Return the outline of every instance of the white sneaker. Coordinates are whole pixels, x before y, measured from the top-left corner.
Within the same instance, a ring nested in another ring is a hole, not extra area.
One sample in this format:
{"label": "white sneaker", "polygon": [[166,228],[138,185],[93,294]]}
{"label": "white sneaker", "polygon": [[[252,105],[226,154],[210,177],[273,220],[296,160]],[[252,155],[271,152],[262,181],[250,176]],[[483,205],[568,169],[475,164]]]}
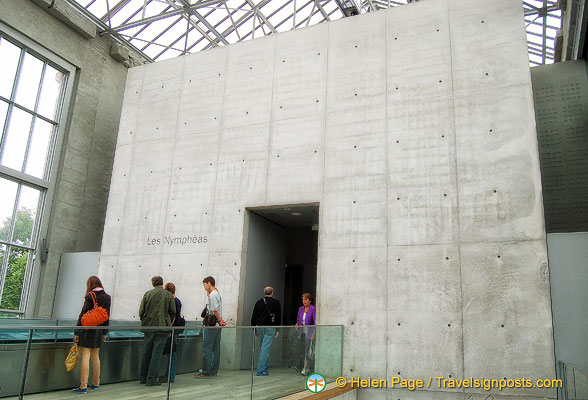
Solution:
{"label": "white sneaker", "polygon": [[302,369],[301,374],[306,376],[308,373],[309,372],[305,369]]}

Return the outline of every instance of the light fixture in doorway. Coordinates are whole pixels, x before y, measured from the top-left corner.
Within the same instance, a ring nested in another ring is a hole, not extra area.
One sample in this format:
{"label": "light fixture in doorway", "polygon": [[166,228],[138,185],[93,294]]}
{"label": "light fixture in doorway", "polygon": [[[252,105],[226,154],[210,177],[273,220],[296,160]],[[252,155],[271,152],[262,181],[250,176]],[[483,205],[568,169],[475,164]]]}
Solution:
{"label": "light fixture in doorway", "polygon": [[302,215],[302,213],[298,212],[292,212],[292,216],[297,216],[297,217]]}

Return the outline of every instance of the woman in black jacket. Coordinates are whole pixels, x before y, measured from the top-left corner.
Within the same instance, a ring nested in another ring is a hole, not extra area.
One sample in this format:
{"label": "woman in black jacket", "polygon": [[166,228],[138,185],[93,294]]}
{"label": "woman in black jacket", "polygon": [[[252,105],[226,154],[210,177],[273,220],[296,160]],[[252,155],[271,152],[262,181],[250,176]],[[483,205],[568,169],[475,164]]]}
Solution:
{"label": "woman in black jacket", "polygon": [[[81,373],[81,383],[79,388],[73,389],[73,393],[87,393],[87,386],[89,374],[89,361],[92,360],[93,371],[92,378],[91,389],[98,389],[100,381],[100,368],[99,349],[102,342],[106,340],[107,330],[97,329],[76,329],[74,333],[74,342],[79,344],[81,352],[81,359],[80,363]],[[81,311],[77,322],[77,326],[82,326],[81,321],[83,315],[88,311],[94,308],[94,303],[92,298],[95,297],[97,305],[106,309],[110,316],[111,297],[104,291],[102,283],[97,276],[91,276],[87,281],[87,287],[84,304]],[[109,326],[109,319],[103,323],[99,326]]]}
{"label": "woman in black jacket", "polygon": [[[180,330],[174,330],[173,338],[169,336],[163,350],[163,355],[168,355],[170,352],[170,346],[172,349],[171,372],[169,381],[173,383],[175,381],[177,362],[177,339],[180,333]],[[176,307],[176,314],[172,326],[185,326],[185,320],[181,314],[182,304],[179,298],[177,298],[175,293],[176,289],[175,285],[170,282],[165,285],[165,290],[169,291],[173,295]],[[168,381],[168,368],[169,364],[166,363],[165,374],[163,378],[164,383]],[[171,341],[171,340],[173,340],[173,346]]]}

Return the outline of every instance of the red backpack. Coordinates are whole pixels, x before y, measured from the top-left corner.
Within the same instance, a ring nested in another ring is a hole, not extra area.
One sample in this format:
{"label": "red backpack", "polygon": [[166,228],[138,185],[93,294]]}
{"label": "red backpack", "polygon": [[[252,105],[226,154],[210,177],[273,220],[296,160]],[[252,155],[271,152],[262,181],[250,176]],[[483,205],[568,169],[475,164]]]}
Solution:
{"label": "red backpack", "polygon": [[95,293],[93,291],[89,293],[93,302],[94,308],[89,310],[82,316],[81,321],[82,326],[98,326],[107,321],[108,321],[109,317],[107,310],[105,308],[98,306]]}

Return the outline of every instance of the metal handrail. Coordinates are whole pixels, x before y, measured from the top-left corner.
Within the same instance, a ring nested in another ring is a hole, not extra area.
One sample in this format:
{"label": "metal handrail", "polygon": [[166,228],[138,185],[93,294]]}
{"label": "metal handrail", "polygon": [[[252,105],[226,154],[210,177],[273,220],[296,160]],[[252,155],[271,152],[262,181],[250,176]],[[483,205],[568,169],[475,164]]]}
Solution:
{"label": "metal handrail", "polygon": [[[191,325],[181,326],[152,326],[130,325],[89,326],[61,325],[9,325],[0,325],[0,330],[27,330],[31,329],[38,330],[63,330],[82,329],[121,330],[167,330],[178,329],[201,328],[211,329],[228,328],[250,329],[261,328],[278,328],[282,329],[287,328],[292,329],[301,328],[301,326],[288,325],[272,326],[264,325],[257,326],[227,325],[222,327],[218,326],[213,326],[193,325],[194,322],[202,323],[200,321],[186,321],[187,323],[191,323]],[[318,325],[305,325],[305,327],[341,327],[344,325],[336,324],[322,324]]]}

